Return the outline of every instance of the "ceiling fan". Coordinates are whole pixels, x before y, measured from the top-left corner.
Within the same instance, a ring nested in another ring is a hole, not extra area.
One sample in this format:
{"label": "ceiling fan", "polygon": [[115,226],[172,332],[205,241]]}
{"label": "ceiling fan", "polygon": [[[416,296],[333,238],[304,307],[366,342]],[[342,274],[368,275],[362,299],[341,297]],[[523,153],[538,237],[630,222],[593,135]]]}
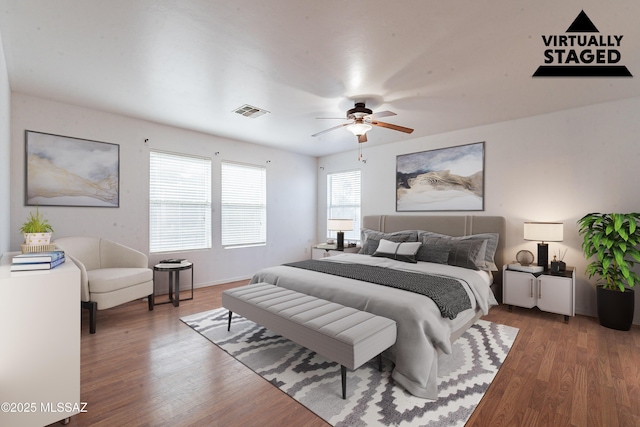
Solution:
{"label": "ceiling fan", "polygon": [[393,116],[397,114],[390,111],[385,111],[374,113],[366,107],[364,102],[356,102],[354,108],[347,111],[346,118],[351,121],[322,131],[311,135],[314,137],[339,128],[345,127],[357,137],[359,143],[367,142],[366,132],[372,129],[372,126],[378,126],[393,130],[404,132],[409,134],[413,132],[413,129],[388,123],[378,121],[376,118],[383,117]]}

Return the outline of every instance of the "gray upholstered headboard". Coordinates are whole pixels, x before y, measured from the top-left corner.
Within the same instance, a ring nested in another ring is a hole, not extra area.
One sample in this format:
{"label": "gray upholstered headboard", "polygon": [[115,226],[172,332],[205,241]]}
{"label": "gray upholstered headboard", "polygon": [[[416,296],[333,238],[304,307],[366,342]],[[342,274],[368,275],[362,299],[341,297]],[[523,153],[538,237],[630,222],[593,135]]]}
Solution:
{"label": "gray upholstered headboard", "polygon": [[452,236],[462,236],[483,233],[498,233],[500,237],[495,256],[495,262],[500,272],[493,272],[494,283],[498,285],[494,292],[501,292],[502,268],[505,260],[504,252],[506,237],[506,222],[504,217],[490,216],[436,215],[432,216],[422,215],[370,215],[363,218],[361,227],[384,232],[393,232],[405,230],[422,230],[431,231]]}

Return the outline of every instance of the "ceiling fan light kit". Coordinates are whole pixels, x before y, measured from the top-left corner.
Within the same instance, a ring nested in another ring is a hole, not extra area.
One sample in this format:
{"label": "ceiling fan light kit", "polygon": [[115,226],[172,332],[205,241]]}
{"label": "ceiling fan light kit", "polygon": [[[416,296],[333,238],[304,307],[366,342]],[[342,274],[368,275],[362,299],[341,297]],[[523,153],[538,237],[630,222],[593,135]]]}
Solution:
{"label": "ceiling fan light kit", "polygon": [[357,122],[355,123],[347,126],[347,130],[349,130],[355,136],[359,136],[363,135],[367,132],[372,129],[372,126],[364,123],[359,123]]}

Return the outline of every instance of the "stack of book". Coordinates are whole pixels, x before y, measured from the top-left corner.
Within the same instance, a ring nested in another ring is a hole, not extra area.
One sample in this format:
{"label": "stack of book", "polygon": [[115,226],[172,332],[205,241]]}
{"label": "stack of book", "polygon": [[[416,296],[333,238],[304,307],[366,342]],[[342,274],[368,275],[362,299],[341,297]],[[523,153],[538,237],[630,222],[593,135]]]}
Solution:
{"label": "stack of book", "polygon": [[185,259],[177,258],[174,258],[170,259],[165,259],[160,261],[156,266],[156,267],[161,268],[171,268],[182,267],[190,264],[190,262]]}
{"label": "stack of book", "polygon": [[508,264],[507,268],[510,270],[525,272],[534,273],[544,272],[544,266],[530,265],[525,266],[518,263],[511,263],[513,264]]}
{"label": "stack of book", "polygon": [[58,250],[53,251],[26,253],[17,255],[12,258],[11,271],[22,271],[45,270],[52,269],[65,262],[65,255],[64,251]]}

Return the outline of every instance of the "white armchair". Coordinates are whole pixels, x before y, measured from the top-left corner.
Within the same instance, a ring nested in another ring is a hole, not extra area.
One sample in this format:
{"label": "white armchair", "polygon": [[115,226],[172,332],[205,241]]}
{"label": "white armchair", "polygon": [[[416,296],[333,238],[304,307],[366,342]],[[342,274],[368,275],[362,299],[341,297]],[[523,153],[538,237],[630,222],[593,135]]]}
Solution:
{"label": "white armchair", "polygon": [[90,318],[90,333],[96,333],[96,318],[97,310],[104,310],[137,299],[148,298],[148,310],[153,310],[154,305],[153,282],[153,275],[152,270],[148,268],[148,256],[138,251],[109,240],[95,237],[77,236],[56,239],[54,243],[65,252],[65,256],[73,261],[81,269],[81,306],[89,310]]}

